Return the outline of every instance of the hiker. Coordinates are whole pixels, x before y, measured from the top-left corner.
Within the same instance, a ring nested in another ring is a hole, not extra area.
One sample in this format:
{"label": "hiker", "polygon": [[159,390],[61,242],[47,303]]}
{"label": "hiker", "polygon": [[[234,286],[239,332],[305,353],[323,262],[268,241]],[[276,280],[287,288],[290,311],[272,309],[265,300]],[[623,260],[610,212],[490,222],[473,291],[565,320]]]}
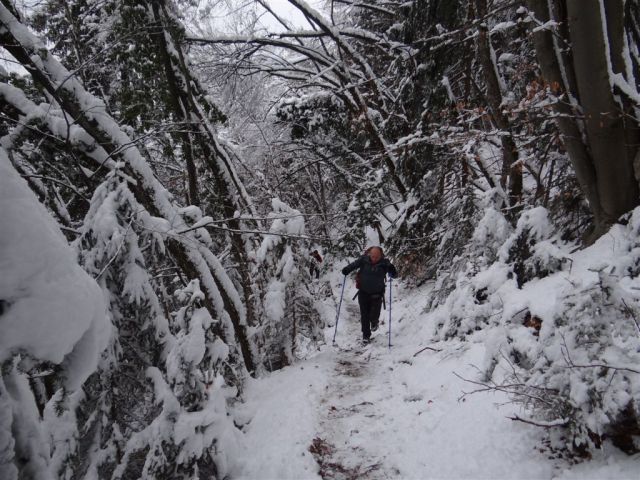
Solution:
{"label": "hiker", "polygon": [[310,253],[310,259],[309,272],[312,279],[315,273],[315,279],[319,279],[319,274],[320,272],[319,267],[323,260],[317,249]]}
{"label": "hiker", "polygon": [[370,342],[371,331],[376,331],[379,325],[379,318],[385,291],[385,277],[387,273],[392,279],[398,275],[396,269],[384,255],[381,247],[374,246],[367,249],[364,255],[342,269],[342,274],[347,275],[358,268],[357,286],[359,290],[357,295],[360,309],[363,339],[364,343]]}

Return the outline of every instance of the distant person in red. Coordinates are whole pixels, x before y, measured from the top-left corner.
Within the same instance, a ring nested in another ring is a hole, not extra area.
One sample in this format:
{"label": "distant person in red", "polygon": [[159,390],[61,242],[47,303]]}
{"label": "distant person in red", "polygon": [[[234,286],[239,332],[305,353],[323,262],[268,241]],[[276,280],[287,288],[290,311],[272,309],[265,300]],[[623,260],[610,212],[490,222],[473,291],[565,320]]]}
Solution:
{"label": "distant person in red", "polygon": [[315,272],[315,278],[318,279],[320,271],[319,266],[323,260],[321,256],[318,251],[319,250],[314,250],[310,255],[311,257],[309,271],[312,278]]}
{"label": "distant person in red", "polygon": [[387,273],[392,278],[397,277],[397,270],[384,255],[382,248],[378,246],[373,246],[368,249],[363,256],[348,265],[342,269],[343,275],[347,275],[358,268],[359,282],[358,301],[360,306],[361,322],[363,338],[364,343],[370,342],[371,332],[377,330],[379,323],[379,318],[385,290],[385,282]]}

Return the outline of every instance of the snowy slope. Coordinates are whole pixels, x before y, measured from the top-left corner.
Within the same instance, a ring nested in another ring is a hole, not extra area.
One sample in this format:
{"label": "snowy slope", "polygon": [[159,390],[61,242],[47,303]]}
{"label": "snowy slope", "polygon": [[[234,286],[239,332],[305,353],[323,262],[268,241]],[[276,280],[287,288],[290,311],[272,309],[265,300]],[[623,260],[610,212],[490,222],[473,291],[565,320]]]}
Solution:
{"label": "snowy slope", "polygon": [[[463,394],[478,388],[455,375],[474,380],[481,379],[480,369],[485,355],[485,332],[481,331],[467,341],[431,342],[437,316],[423,313],[428,286],[420,291],[394,287],[393,324],[393,347],[388,349],[386,331],[378,331],[371,346],[360,348],[357,306],[347,288],[335,347],[331,345],[332,327],[326,330],[327,344],[312,358],[251,383],[246,396],[249,400],[240,413],[249,421],[244,428],[247,445],[241,479],[369,478],[436,479],[567,479],[637,478],[638,458],[628,457],[607,444],[587,463],[572,465],[542,450],[542,430],[507,419],[521,411],[502,393]],[[339,292],[339,277],[334,277],[333,292]],[[388,327],[387,311],[382,311],[385,318],[384,330]]]}

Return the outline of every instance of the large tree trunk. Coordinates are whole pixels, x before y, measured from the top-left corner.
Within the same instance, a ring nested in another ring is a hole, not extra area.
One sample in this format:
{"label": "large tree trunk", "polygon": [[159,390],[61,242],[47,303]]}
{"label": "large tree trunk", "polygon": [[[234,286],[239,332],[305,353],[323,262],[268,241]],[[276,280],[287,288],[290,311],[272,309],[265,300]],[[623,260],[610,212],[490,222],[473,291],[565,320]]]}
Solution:
{"label": "large tree trunk", "polygon": [[[580,186],[589,204],[597,225],[602,223],[603,217],[596,180],[596,174],[592,158],[582,138],[582,133],[576,117],[576,113],[570,104],[570,96],[574,94],[567,85],[568,79],[563,75],[560,63],[562,59],[558,56],[554,43],[552,30],[547,29],[538,29],[533,34],[533,40],[540,69],[546,84],[560,100],[553,105],[557,115],[555,121],[557,125]],[[548,0],[528,0],[527,4],[537,21],[543,24],[550,20]],[[572,70],[572,66],[563,64],[565,71]]]}
{"label": "large tree trunk", "polygon": [[[553,33],[549,28],[535,30],[533,40],[539,65],[546,84],[561,99],[554,104],[557,124],[578,181],[594,216],[594,229],[587,241],[593,241],[601,235],[622,215],[638,205],[638,183],[634,175],[633,162],[637,152],[637,122],[630,117],[626,118],[614,97],[609,66],[612,72],[624,70],[622,51],[624,27],[623,2],[619,0],[604,1],[606,12],[601,12],[599,2],[595,0],[527,0],[527,5],[537,20],[534,27],[552,20],[560,23],[565,18],[551,18],[550,11],[554,16],[566,11],[566,21],[572,46],[571,55],[560,52],[554,43]],[[572,106],[572,101],[578,101],[585,121],[581,124],[577,117],[578,113]],[[603,31],[603,22],[607,30]]]}
{"label": "large tree trunk", "polygon": [[[606,28],[613,30],[609,32],[603,31],[603,19],[606,13],[601,11],[598,1],[567,0],[568,19],[573,52],[574,67],[581,104],[585,118],[585,126],[596,175],[596,182],[605,223],[612,223],[620,216],[637,206],[639,190],[633,169],[634,150],[627,147],[628,128],[636,125],[628,125],[622,114],[621,109],[614,98],[609,67],[612,58],[616,58],[617,54],[611,55],[606,45],[611,45],[611,49],[620,49],[621,43],[617,39],[622,28],[623,5],[621,0],[608,0]],[[606,225],[597,225],[599,230]]]}

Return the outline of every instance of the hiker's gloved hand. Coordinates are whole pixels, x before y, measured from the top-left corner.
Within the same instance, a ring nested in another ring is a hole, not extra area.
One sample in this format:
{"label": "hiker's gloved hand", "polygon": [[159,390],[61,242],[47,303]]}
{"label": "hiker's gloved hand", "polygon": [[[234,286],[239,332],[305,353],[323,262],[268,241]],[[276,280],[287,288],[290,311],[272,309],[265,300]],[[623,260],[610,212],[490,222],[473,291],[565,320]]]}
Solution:
{"label": "hiker's gloved hand", "polygon": [[389,264],[389,267],[387,271],[388,275],[391,279],[393,279],[397,278],[397,271],[395,267],[393,265]]}
{"label": "hiker's gloved hand", "polygon": [[346,267],[342,269],[342,274],[346,276],[349,272]]}

